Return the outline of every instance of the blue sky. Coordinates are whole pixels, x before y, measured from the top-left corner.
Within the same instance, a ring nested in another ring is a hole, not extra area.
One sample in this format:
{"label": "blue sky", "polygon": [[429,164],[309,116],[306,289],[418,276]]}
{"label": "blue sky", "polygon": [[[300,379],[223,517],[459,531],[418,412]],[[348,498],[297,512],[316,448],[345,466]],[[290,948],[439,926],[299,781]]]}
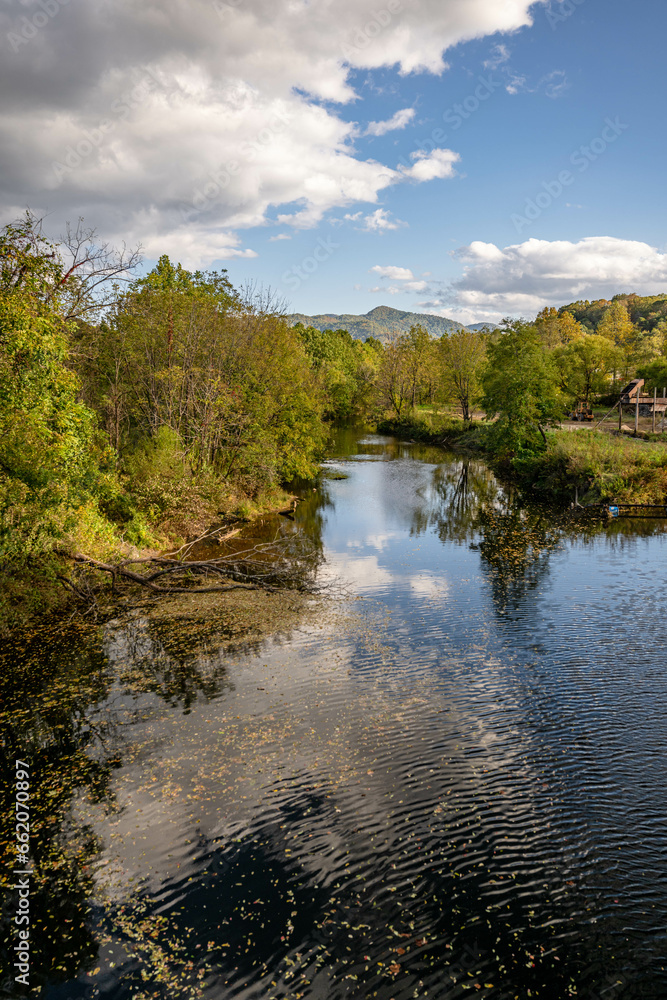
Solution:
{"label": "blue sky", "polygon": [[467,322],[535,313],[546,305],[634,290],[644,294],[667,291],[665,215],[664,42],[667,8],[660,0],[631,5],[623,0],[390,0],[214,0],[138,0],[90,0],[86,6],[50,0],[46,16],[39,4],[5,0],[0,35],[3,94],[7,94],[0,191],[5,222],[29,205],[56,227],[81,215],[110,239],[144,243],[149,264],[163,251],[190,267],[226,267],[235,285],[250,281],[271,287],[298,312],[365,312],[379,304],[452,316]]}

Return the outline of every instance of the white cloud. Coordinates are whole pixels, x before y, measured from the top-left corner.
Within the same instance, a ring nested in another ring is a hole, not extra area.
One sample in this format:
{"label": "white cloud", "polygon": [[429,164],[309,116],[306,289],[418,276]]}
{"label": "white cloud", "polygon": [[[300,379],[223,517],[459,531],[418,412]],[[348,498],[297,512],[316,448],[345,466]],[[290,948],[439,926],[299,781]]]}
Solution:
{"label": "white cloud", "polygon": [[448,149],[436,149],[429,152],[419,150],[412,153],[410,157],[416,161],[412,166],[408,168],[402,166],[398,169],[407,177],[418,182],[423,182],[435,179],[443,179],[455,176],[454,164],[460,160],[460,155]]}
{"label": "white cloud", "polygon": [[320,0],[316,5],[284,0],[256,0],[233,4],[194,0],[90,0],[82,5],[63,5],[31,41],[20,35],[27,9],[21,0],[5,0],[0,18],[0,88],[4,97],[0,124],[0,211],[7,218],[17,204],[49,211],[54,226],[82,215],[108,238],[138,238],[150,245],[200,247],[211,253],[250,254],[220,234],[268,223],[273,208],[283,208],[282,220],[297,227],[313,226],[328,210],[360,203],[375,204],[380,191],[403,180],[425,181],[452,176],[456,153],[445,151],[417,157],[412,168],[398,170],[358,157],[354,145],[356,127],[338,117],[331,105],[357,98],[350,81],[350,70],[398,67],[401,73],[445,71],[444,52],[463,41],[516,30],[531,23],[532,0],[412,0],[394,12],[372,0]]}
{"label": "white cloud", "polygon": [[292,237],[288,234],[284,233],[280,233],[280,234],[270,237],[269,240],[271,242],[275,241],[290,240]]}
{"label": "white cloud", "polygon": [[165,253],[188,269],[193,270],[205,268],[213,260],[223,260],[235,258],[255,258],[259,255],[252,249],[239,247],[240,237],[233,233],[217,231],[203,227],[192,227],[176,234],[168,232],[153,234],[148,223],[142,230],[141,219],[138,219],[137,239],[143,230],[152,234],[143,239],[143,249],[148,258],[155,258]]}
{"label": "white cloud", "polygon": [[391,131],[405,128],[415,117],[415,110],[410,108],[397,111],[390,120],[369,123],[364,133],[366,135],[381,136]]}
{"label": "white cloud", "polygon": [[398,266],[385,266],[375,265],[370,269],[370,273],[374,273],[383,278],[387,278],[394,282],[401,283],[382,286],[375,286],[369,290],[375,293],[387,293],[393,295],[408,292],[424,292],[428,287],[428,282],[420,279],[416,279],[411,269]]}
{"label": "white cloud", "polygon": [[361,223],[358,228],[371,232],[381,232],[399,229],[407,225],[407,223],[398,219],[391,219],[390,214],[386,210],[378,209],[365,217],[361,211],[353,214],[347,214],[343,217],[348,221]]}
{"label": "white cloud", "polygon": [[481,320],[491,318],[495,321],[506,315],[531,317],[547,305],[557,306],[580,299],[608,298],[622,291],[652,294],[667,290],[667,253],[642,242],[600,236],[583,238],[579,242],[531,240],[501,249],[492,244],[475,242],[457,252],[456,256],[464,262],[464,275],[453,283],[449,300],[455,310],[462,310]]}
{"label": "white cloud", "polygon": [[381,277],[385,277],[392,280],[407,281],[414,279],[413,272],[408,268],[397,266],[385,266],[375,265],[370,270],[371,273],[377,274]]}
{"label": "white cloud", "polygon": [[527,89],[527,82],[526,77],[512,73],[510,73],[509,81],[506,85],[506,90],[510,95],[515,95]]}

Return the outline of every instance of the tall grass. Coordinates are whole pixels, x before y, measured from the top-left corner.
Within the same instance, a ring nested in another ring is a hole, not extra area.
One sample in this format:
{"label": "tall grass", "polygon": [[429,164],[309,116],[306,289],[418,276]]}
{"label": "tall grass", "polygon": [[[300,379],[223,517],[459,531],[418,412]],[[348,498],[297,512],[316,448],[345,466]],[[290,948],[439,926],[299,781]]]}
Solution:
{"label": "tall grass", "polygon": [[502,463],[494,452],[492,424],[466,425],[458,416],[426,410],[400,420],[386,420],[378,425],[378,431],[408,439],[442,445],[466,452],[482,452],[499,472],[508,475],[534,491],[561,501],[573,499],[576,487],[581,503],[591,503],[615,500],[628,503],[667,503],[667,442],[637,438],[584,429],[575,432],[559,430],[548,433],[546,450]]}
{"label": "tall grass", "polygon": [[536,489],[562,496],[578,487],[581,502],[616,500],[622,502],[647,503],[664,503],[667,498],[667,445],[623,436],[583,430],[577,433],[557,431],[548,436],[548,445],[545,452],[527,461],[524,469],[517,470],[522,478],[528,477]]}

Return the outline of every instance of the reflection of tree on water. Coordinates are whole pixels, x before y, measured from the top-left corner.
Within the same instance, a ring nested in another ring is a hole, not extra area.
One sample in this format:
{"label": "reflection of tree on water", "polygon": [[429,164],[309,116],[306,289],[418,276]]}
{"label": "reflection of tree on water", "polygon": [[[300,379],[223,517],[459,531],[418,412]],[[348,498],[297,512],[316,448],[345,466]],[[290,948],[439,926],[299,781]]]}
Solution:
{"label": "reflection of tree on water", "polygon": [[417,534],[434,525],[441,542],[453,541],[461,543],[474,540],[479,528],[478,521],[481,510],[487,505],[496,503],[502,492],[492,473],[484,463],[465,458],[440,465],[433,471],[433,489],[437,503],[436,510],[420,512],[413,529]]}
{"label": "reflection of tree on water", "polygon": [[512,503],[503,508],[493,507],[483,507],[478,514],[477,525],[481,536],[478,544],[483,566],[490,580],[495,608],[502,612],[509,606],[518,607],[529,591],[534,590],[548,571],[550,555],[559,547],[562,536],[561,530],[554,522],[548,511],[522,508]]}
{"label": "reflection of tree on water", "polygon": [[0,660],[0,805],[0,837],[2,842],[4,906],[0,937],[1,964],[11,978],[14,960],[16,893],[11,890],[15,857],[15,759],[30,764],[30,856],[32,863],[30,910],[31,986],[37,987],[46,981],[64,982],[95,958],[98,947],[86,923],[88,912],[86,900],[93,888],[88,866],[100,848],[89,826],[72,819],[71,803],[83,789],[91,800],[111,805],[111,775],[117,761],[103,749],[105,726],[94,729],[87,718],[89,707],[107,696],[110,680],[104,658],[86,630],[73,628],[67,635],[54,627],[43,627],[25,646]]}
{"label": "reflection of tree on water", "polygon": [[[200,695],[210,701],[229,686],[225,661],[228,650],[222,644],[235,637],[234,629],[226,629],[218,622],[207,621],[196,616],[179,615],[176,619],[164,619],[152,620],[150,616],[136,615],[122,621],[110,623],[105,630],[105,647],[108,656],[119,676],[119,681],[124,692],[134,694],[151,693],[160,697],[171,707],[181,706],[187,711]],[[257,650],[261,644],[257,642],[253,644]]]}
{"label": "reflection of tree on water", "polygon": [[598,511],[588,514],[526,503],[516,491],[500,487],[485,463],[463,459],[441,464],[433,471],[433,490],[439,502],[434,510],[425,506],[414,514],[412,532],[420,535],[433,525],[441,542],[469,543],[480,552],[482,565],[491,583],[495,608],[503,613],[509,605],[516,608],[530,591],[534,590],[548,572],[550,558],[565,538],[584,545],[591,544],[604,535],[606,545],[619,548],[636,547],[637,539],[667,532],[667,521],[659,519],[619,519],[611,522]]}

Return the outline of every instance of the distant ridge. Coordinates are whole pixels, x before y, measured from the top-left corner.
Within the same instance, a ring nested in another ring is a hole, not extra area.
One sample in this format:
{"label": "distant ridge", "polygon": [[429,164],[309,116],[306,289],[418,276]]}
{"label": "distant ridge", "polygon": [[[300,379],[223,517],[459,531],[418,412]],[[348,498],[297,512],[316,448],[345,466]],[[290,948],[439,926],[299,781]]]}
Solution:
{"label": "distant ridge", "polygon": [[408,332],[413,325],[421,325],[431,336],[439,337],[454,330],[462,329],[463,325],[449,318],[411,312],[402,311],[385,306],[379,306],[364,315],[344,314],[325,314],[310,316],[303,314],[291,314],[287,318],[291,325],[299,323],[322,330],[331,329],[346,329],[353,338],[363,340],[371,336],[385,341],[391,334]]}
{"label": "distant ridge", "polygon": [[482,323],[470,324],[465,327],[470,331],[477,332],[490,332],[496,329],[498,325],[486,322],[480,322]]}

